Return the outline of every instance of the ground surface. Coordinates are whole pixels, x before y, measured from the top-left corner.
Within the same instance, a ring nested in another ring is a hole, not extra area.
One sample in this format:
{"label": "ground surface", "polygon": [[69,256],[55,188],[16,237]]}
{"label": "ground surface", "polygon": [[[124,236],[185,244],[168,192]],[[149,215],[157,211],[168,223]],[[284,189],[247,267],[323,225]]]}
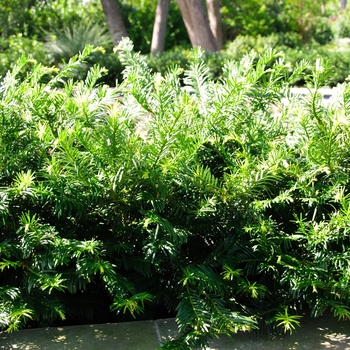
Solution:
{"label": "ground surface", "polygon": [[[174,319],[162,319],[164,320],[121,323],[91,325],[23,330],[10,334],[4,332],[0,333],[0,349],[8,350],[12,349],[33,350],[73,350],[77,349],[92,350],[155,350],[159,346],[159,342],[168,340],[177,335],[177,329]],[[292,335],[287,334],[275,335],[272,340],[267,340],[267,334],[262,334],[257,338],[254,332],[238,333],[232,339],[222,338],[210,342],[210,350],[284,350],[305,349],[322,350],[327,349],[350,350],[350,321],[338,321],[329,314],[316,319],[305,317],[301,320],[302,326]]]}

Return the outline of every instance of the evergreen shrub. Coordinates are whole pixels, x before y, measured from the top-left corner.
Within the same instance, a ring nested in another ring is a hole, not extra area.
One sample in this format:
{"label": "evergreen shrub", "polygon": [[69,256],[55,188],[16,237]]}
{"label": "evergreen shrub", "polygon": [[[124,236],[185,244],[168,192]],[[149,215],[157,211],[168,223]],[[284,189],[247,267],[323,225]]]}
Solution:
{"label": "evergreen shrub", "polygon": [[19,74],[18,78],[24,78],[28,72],[32,70],[33,66],[33,61],[44,63],[49,63],[46,57],[47,53],[43,43],[34,38],[29,39],[20,35],[13,35],[6,39],[0,38],[0,76],[4,77],[8,71],[13,69],[18,59],[23,55],[31,58],[33,60],[28,60],[27,63]]}
{"label": "evergreen shrub", "polygon": [[[328,61],[333,70],[333,73],[326,82],[329,86],[333,87],[346,81],[349,75],[350,69],[350,47],[345,39],[340,40],[324,45],[314,42],[307,44],[303,44],[300,35],[293,33],[288,33],[284,35],[280,34],[273,34],[265,37],[260,35],[254,36],[237,36],[235,40],[227,44],[225,49],[216,53],[206,53],[203,57],[215,79],[219,79],[221,75],[222,69],[227,60],[234,60],[238,62],[247,54],[255,55],[256,60],[263,53],[267,50],[272,49],[278,52],[283,52],[285,56],[285,61],[290,62],[290,74],[302,59],[315,64],[317,59]],[[176,49],[171,51],[166,52],[159,56],[148,58],[148,65],[156,72],[164,73],[175,64],[186,70],[189,60],[189,50]],[[305,86],[305,79],[301,77],[293,83],[298,86]]]}
{"label": "evergreen shrub", "polygon": [[[104,70],[98,66],[92,67],[84,81],[73,82],[70,78],[81,61],[97,50],[89,46],[59,71],[36,65],[25,80],[19,80],[16,75],[27,62],[23,56],[0,83],[0,327],[10,331],[28,326],[64,324],[64,319],[104,322],[112,313],[131,315],[138,319],[160,306],[174,312],[180,333],[177,339],[161,346],[165,349],[191,349],[205,346],[207,338],[223,334],[230,336],[239,329],[252,329],[263,322],[270,327],[279,326],[292,333],[304,311],[316,317],[329,308],[337,318],[349,318],[350,237],[349,130],[350,86],[346,83],[340,86],[332,104],[324,105],[318,91],[331,72],[321,59],[313,66],[302,60],[290,76],[290,65],[276,52],[267,49],[257,61],[255,56],[247,55],[240,61],[227,61],[219,80],[214,80],[199,50],[193,50],[185,73],[176,66],[163,75],[152,73],[143,56],[133,52],[131,41],[125,40],[116,48],[124,66],[123,81],[114,89],[96,84]],[[311,94],[302,100],[289,95],[290,82],[303,75]],[[42,76],[50,73],[52,77],[46,84],[40,83]],[[281,103],[282,96],[287,96],[289,104]],[[184,73],[183,88],[179,77]],[[101,320],[99,310],[106,314]]]}

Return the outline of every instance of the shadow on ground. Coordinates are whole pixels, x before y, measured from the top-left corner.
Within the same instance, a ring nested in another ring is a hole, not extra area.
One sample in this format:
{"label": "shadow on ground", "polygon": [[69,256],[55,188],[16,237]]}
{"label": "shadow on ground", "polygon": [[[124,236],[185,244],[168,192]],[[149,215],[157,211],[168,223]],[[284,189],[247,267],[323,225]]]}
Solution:
{"label": "shadow on ground", "polygon": [[[77,349],[92,350],[156,350],[160,343],[176,337],[177,329],[174,319],[162,319],[164,320],[106,324],[88,325],[23,330],[10,334],[0,332],[0,349],[8,350],[12,349],[33,350],[73,350]],[[231,339],[223,337],[219,339],[209,340],[210,350],[257,350],[261,349],[278,350],[310,349],[317,350],[333,349],[342,350],[350,350],[350,321],[337,321],[332,315],[328,314],[314,320],[305,316],[301,322],[302,326],[292,335],[287,334],[275,335],[271,339],[267,339],[267,334],[262,334],[257,337],[255,332],[238,333]]]}

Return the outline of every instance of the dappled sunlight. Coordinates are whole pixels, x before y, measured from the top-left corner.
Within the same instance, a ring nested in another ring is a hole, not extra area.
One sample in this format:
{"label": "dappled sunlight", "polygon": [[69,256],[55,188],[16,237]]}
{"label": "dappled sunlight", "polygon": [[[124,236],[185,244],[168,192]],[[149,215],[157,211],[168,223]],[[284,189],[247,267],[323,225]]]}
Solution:
{"label": "dappled sunlight", "polygon": [[320,344],[326,348],[339,349],[350,349],[350,333],[346,334],[340,333],[329,333],[331,334],[326,334],[324,337],[328,340]]}
{"label": "dappled sunlight", "polygon": [[[53,328],[24,330],[9,334],[4,332],[0,333],[0,350],[14,349],[31,350],[98,350],[102,349],[133,350],[155,350],[160,343],[176,339],[179,335],[175,319],[161,319],[154,321],[129,322],[123,323],[87,325]],[[350,321],[339,321],[328,314],[316,319],[305,316],[301,322],[301,326],[291,336],[287,333],[276,334],[269,339],[266,331],[257,337],[255,331],[239,332],[230,338],[222,336],[217,339],[209,339],[209,350],[274,350],[325,349],[350,350]]]}
{"label": "dappled sunlight", "polygon": [[64,335],[58,335],[60,336],[55,336],[53,340],[53,342],[64,342],[66,340],[66,336]]}

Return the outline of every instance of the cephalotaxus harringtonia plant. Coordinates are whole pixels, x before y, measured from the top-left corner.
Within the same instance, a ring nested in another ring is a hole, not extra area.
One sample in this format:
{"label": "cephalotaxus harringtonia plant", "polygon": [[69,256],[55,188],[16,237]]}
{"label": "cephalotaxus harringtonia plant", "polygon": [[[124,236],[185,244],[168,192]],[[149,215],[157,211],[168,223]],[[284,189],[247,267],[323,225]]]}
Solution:
{"label": "cephalotaxus harringtonia plant", "polygon": [[[24,82],[16,81],[16,70],[4,78],[0,86],[0,119],[3,126],[0,130],[0,212],[1,218],[0,269],[1,327],[11,330],[30,324],[52,324],[58,319],[73,318],[105,321],[102,315],[110,312],[134,314],[144,313],[146,318],[157,317],[156,309],[166,309],[176,316],[180,332],[178,339],[162,346],[169,349],[189,349],[206,345],[206,338],[224,334],[230,336],[237,330],[253,328],[262,321],[292,331],[298,324],[298,308],[310,308],[315,316],[330,306],[338,317],[348,316],[348,180],[348,124],[349,89],[346,84],[339,89],[339,100],[327,107],[322,104],[318,90],[328,70],[318,62],[309,78],[310,96],[304,100],[291,100],[289,105],[282,105],[281,98],[288,95],[289,82],[304,72],[308,64],[302,61],[293,74],[281,55],[268,50],[258,61],[248,55],[240,62],[227,62],[219,81],[214,81],[198,50],[194,50],[190,66],[184,72],[176,66],[164,76],[152,73],[141,55],[134,53],[130,41],[125,40],[115,49],[124,65],[124,80],[114,89],[95,85],[104,69],[93,67],[85,81],[74,82],[69,79],[72,72],[91,51],[89,47],[59,72],[38,65]],[[47,84],[40,83],[41,76],[52,75]]]}
{"label": "cephalotaxus harringtonia plant", "polygon": [[[31,319],[35,322],[51,324],[56,319],[65,319],[67,315],[72,317],[91,318],[101,306],[98,302],[101,290],[106,290],[108,295],[119,295],[120,299],[129,302],[132,311],[137,312],[149,295],[134,292],[134,286],[121,275],[106,256],[105,244],[96,235],[86,232],[79,220],[88,209],[94,198],[99,198],[96,192],[101,187],[93,176],[94,168],[92,157],[80,147],[73,136],[83,132],[84,125],[97,123],[98,119],[114,100],[107,89],[93,90],[94,81],[100,76],[101,70],[97,68],[92,70],[84,83],[74,84],[68,80],[72,72],[94,49],[87,47],[82,54],[74,59],[46,85],[40,84],[40,77],[55,70],[37,66],[24,82],[16,81],[16,74],[26,62],[24,56],[18,63],[17,67],[3,79],[0,89],[0,115],[2,127],[0,133],[0,192],[1,238],[0,249],[1,291],[1,327],[11,331],[22,327]],[[70,166],[75,169],[77,177],[73,179]],[[129,299],[126,294],[137,300],[138,304]],[[54,88],[58,85],[64,89]]]}

